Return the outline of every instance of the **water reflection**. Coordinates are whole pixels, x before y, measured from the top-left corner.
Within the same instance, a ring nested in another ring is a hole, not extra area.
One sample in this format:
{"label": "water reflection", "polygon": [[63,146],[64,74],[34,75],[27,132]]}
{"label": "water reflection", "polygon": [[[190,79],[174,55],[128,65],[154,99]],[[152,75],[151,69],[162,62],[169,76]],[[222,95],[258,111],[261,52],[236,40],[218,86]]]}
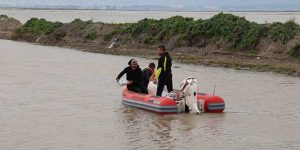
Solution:
{"label": "water reflection", "polygon": [[154,113],[148,111],[142,110],[135,108],[124,106],[124,107],[120,116],[120,124],[123,124],[124,132],[128,139],[127,143],[129,144],[131,149],[143,149],[147,148],[160,149],[173,149],[178,148],[178,143],[183,144],[179,147],[185,148],[184,147],[190,148],[194,146],[189,144],[197,140],[198,142],[199,137],[204,136],[208,133],[213,137],[211,138],[206,136],[206,140],[216,140],[212,138],[215,137],[228,135],[222,126],[224,117],[225,119],[225,114],[205,114],[201,115],[189,114],[162,115],[158,115]]}
{"label": "water reflection", "polygon": [[172,115],[158,115],[151,112],[130,107],[126,107],[122,110],[121,118],[122,116],[121,122],[124,126],[124,130],[125,134],[128,138],[128,145],[131,145],[130,148],[137,149],[153,148],[154,149],[175,149],[173,144],[176,140],[172,135],[173,129],[172,125],[176,118]]}

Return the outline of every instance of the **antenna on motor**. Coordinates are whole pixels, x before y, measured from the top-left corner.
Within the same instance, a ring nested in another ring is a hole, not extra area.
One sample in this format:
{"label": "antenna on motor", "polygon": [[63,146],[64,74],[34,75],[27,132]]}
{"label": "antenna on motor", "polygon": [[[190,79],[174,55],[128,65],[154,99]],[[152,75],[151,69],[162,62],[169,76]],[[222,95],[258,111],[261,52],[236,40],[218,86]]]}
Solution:
{"label": "antenna on motor", "polygon": [[214,84],[213,95],[214,97],[215,94],[216,84]]}

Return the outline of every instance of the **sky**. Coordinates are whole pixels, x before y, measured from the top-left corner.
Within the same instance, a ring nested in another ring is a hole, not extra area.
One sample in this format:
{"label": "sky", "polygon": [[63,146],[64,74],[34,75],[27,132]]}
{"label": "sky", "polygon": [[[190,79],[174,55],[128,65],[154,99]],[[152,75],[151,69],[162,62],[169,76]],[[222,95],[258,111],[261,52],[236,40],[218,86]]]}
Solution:
{"label": "sky", "polygon": [[270,9],[293,10],[297,9],[300,10],[300,0],[0,0],[0,6],[8,6],[6,5],[13,6],[36,6],[40,5],[47,6],[63,6],[70,5],[83,6],[103,5],[118,6],[141,5],[155,5],[172,7],[186,9],[228,9],[232,8],[239,9],[265,9],[263,8]]}

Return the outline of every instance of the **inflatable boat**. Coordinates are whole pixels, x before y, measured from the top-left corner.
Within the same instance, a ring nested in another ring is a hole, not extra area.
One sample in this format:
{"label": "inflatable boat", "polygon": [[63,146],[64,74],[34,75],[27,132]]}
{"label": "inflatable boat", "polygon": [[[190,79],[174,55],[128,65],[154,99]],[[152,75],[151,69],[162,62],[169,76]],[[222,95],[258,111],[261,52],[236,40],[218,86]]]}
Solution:
{"label": "inflatable boat", "polygon": [[[223,112],[225,108],[225,103],[223,99],[221,97],[213,95],[201,93],[196,93],[186,94],[189,96],[194,96],[195,101],[192,100],[193,98],[186,97],[185,100],[181,100],[185,97],[184,96],[178,96],[181,95],[179,94],[184,95],[184,93],[182,89],[188,89],[188,86],[182,86],[180,90],[175,91],[175,96],[170,96],[170,94],[165,95],[167,96],[162,97],[137,93],[128,90],[125,85],[122,94],[122,103],[125,105],[138,108],[147,110],[160,114],[174,114],[184,112],[186,112],[192,109],[199,113],[201,112],[216,113],[223,113]],[[191,109],[186,109],[189,107]]]}
{"label": "inflatable boat", "polygon": [[[161,97],[148,95],[137,93],[130,91],[126,88],[124,88],[122,96],[123,97],[122,102],[125,105],[129,106],[143,109],[151,111],[160,114],[174,114],[179,113],[181,112],[179,106],[180,102],[167,97]],[[217,96],[210,95],[208,94],[198,93],[197,98],[197,105],[198,109],[202,112],[217,113],[221,113],[225,110],[225,105],[224,101],[221,97]]]}

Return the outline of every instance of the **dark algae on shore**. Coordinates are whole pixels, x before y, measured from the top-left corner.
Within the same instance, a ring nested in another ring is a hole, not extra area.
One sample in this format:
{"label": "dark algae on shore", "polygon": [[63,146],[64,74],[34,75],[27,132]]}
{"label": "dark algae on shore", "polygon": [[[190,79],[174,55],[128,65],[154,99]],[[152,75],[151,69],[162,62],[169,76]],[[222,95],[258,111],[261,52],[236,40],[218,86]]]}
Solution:
{"label": "dark algae on shore", "polygon": [[[10,39],[39,43],[45,45],[50,45],[70,47],[92,52],[116,54],[121,55],[131,55],[147,57],[154,57],[153,48],[162,44],[166,45],[174,56],[175,60],[187,63],[228,67],[239,69],[248,69],[262,71],[271,71],[296,75],[300,75],[300,26],[292,19],[284,23],[279,22],[260,24],[246,20],[245,18],[226,13],[220,13],[208,19],[199,19],[187,18],[179,16],[159,20],[146,18],[135,23],[109,24],[100,22],[86,21],[76,19],[69,23],[52,22],[44,19],[33,18],[29,20],[23,25],[15,29],[11,35]],[[119,47],[112,49],[106,49],[114,39],[119,39]]]}

